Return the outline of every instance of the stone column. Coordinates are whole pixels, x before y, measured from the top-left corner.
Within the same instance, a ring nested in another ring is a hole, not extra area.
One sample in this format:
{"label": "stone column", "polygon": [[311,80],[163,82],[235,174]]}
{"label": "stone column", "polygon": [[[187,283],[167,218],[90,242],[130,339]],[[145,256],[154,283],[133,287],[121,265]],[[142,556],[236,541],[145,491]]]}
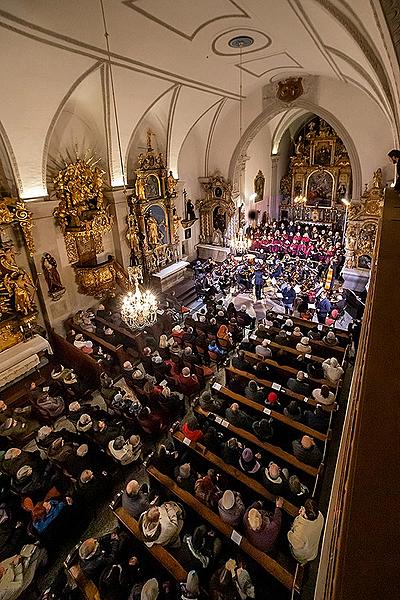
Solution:
{"label": "stone column", "polygon": [[271,192],[267,210],[270,219],[278,219],[279,215],[280,191],[280,184],[278,178],[278,168],[280,159],[280,155],[271,155]]}

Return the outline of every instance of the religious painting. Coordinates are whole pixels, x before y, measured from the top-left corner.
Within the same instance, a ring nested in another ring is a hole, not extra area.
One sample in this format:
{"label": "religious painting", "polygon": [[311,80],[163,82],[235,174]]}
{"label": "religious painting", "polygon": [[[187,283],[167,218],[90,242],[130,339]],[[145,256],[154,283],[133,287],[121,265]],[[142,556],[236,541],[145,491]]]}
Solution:
{"label": "religious painting", "polygon": [[148,207],[144,216],[146,231],[147,241],[150,248],[154,248],[166,244],[168,239],[167,236],[166,214],[163,207],[157,204],[155,204]]}
{"label": "religious painting", "polygon": [[325,143],[317,143],[315,146],[314,155],[314,159],[313,163],[316,165],[327,166],[331,165],[332,146],[329,142]]}
{"label": "religious painting", "polygon": [[152,199],[159,198],[161,195],[160,185],[159,180],[156,175],[152,174],[147,177],[145,184],[145,193],[146,199]]}
{"label": "religious painting", "polygon": [[307,200],[307,206],[330,207],[332,202],[332,197],[334,181],[332,175],[327,171],[319,170],[313,172],[309,177],[307,183],[307,190],[306,194]]}

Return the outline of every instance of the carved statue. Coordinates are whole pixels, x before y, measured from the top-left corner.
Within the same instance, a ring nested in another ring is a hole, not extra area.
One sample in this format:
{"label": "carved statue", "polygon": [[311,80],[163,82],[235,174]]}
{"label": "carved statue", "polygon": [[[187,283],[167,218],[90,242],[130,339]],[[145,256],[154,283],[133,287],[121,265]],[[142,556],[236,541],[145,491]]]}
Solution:
{"label": "carved statue", "polygon": [[193,203],[192,202],[189,198],[186,203],[186,216],[187,220],[196,220],[197,217],[196,216]]}
{"label": "carved statue", "polygon": [[48,295],[54,300],[59,300],[65,292],[65,287],[62,285],[60,276],[57,267],[57,263],[54,257],[49,254],[50,253],[45,253],[42,258],[42,269],[48,288]]}
{"label": "carved statue", "polygon": [[27,273],[21,269],[20,269],[18,273],[14,273],[11,275],[6,275],[4,281],[5,286],[8,291],[14,297],[14,305],[16,312],[20,313],[26,316],[27,315],[35,310],[35,306],[33,300],[35,292],[35,288],[32,281]]}
{"label": "carved statue", "polygon": [[382,188],[382,172],[381,168],[380,168],[376,170],[373,175],[373,182],[372,187],[377,188]]}
{"label": "carved statue", "polygon": [[154,247],[158,245],[160,240],[160,236],[159,225],[157,221],[154,217],[150,215],[146,220],[146,224],[147,236],[149,245]]}
{"label": "carved statue", "polygon": [[136,197],[139,199],[145,199],[146,196],[145,191],[144,183],[142,178],[137,178],[135,184]]}
{"label": "carved statue", "polygon": [[178,181],[179,180],[174,178],[172,171],[169,171],[169,174],[167,178],[167,186],[168,192],[171,197],[176,197],[177,194],[176,187]]}
{"label": "carved statue", "polygon": [[261,201],[263,200],[264,192],[265,178],[261,170],[259,170],[255,178],[254,183],[254,190],[256,194],[256,203],[257,201]]}
{"label": "carved statue", "polygon": [[180,240],[179,230],[181,221],[181,218],[177,215],[175,206],[173,209],[172,219],[173,221],[173,243],[178,244]]}

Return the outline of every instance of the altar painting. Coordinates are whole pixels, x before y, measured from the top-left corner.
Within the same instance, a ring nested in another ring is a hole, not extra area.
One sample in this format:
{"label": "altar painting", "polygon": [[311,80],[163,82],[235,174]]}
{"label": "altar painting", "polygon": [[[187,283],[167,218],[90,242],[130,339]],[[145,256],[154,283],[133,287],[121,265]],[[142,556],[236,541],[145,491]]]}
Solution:
{"label": "altar painting", "polygon": [[307,181],[307,189],[306,193],[307,201],[307,206],[311,206],[330,207],[332,203],[333,190],[334,180],[332,176],[329,172],[322,170],[312,172]]}
{"label": "altar painting", "polygon": [[168,243],[167,224],[167,217],[164,208],[156,203],[146,208],[144,215],[147,239],[149,247],[154,248]]}

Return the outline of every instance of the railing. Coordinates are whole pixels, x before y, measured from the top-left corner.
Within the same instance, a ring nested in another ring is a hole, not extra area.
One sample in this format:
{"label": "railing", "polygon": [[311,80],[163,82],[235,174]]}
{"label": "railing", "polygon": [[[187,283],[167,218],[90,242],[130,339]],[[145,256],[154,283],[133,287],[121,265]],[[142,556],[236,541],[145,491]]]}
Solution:
{"label": "railing", "polygon": [[[398,403],[400,365],[398,349],[399,334],[398,317],[400,307],[398,289],[400,278],[400,196],[390,189],[386,191],[383,215],[378,229],[371,272],[371,277],[358,350],[349,397],[328,510],[315,591],[315,600],[343,600],[356,597],[371,598],[384,598],[395,597],[396,593],[389,583],[388,559],[390,565],[390,552],[397,553],[397,546],[389,544],[391,508],[385,505],[386,494],[393,492],[383,471],[393,468],[385,459],[395,452],[398,441],[393,403]],[[382,476],[375,480],[375,490],[368,473],[376,474],[380,469]],[[364,450],[371,447],[370,438],[372,434],[376,454]],[[356,523],[359,527],[358,541],[354,529]],[[387,533],[387,548],[385,553],[385,537]],[[394,525],[392,537],[397,529]],[[393,472],[393,486],[396,479]]]}

